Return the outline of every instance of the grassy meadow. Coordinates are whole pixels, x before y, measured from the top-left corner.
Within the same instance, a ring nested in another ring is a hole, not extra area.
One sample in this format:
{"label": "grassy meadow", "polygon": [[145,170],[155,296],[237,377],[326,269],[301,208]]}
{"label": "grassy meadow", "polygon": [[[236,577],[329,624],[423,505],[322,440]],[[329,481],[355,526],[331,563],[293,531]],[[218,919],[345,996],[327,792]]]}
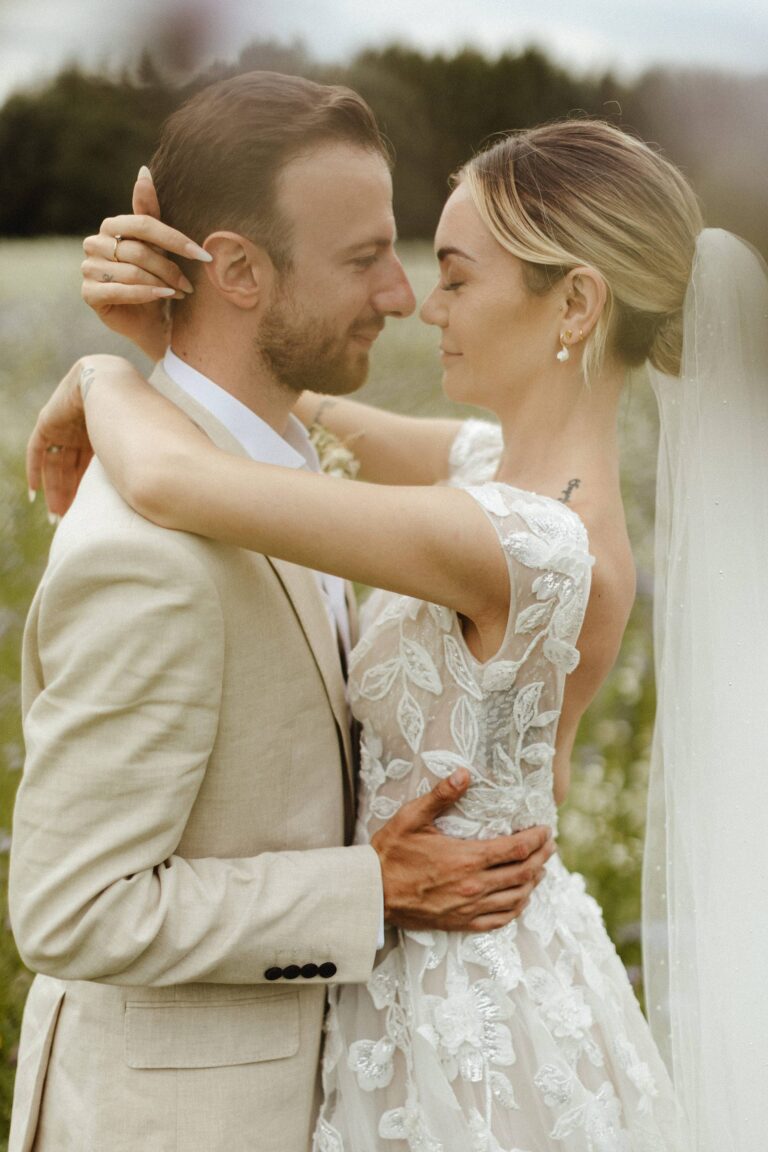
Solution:
{"label": "grassy meadow", "polygon": [[[126,343],[105,331],[79,298],[81,248],[77,240],[0,241],[0,538],[0,908],[0,1152],[5,1148],[17,1039],[23,1001],[30,977],[19,962],[9,930],[5,894],[13,799],[23,760],[19,691],[19,653],[25,613],[44,563],[51,532],[42,503],[28,505],[23,468],[24,445],[36,413],[52,387],[77,356],[89,350],[128,352]],[[652,670],[650,575],[656,432],[653,398],[641,379],[627,390],[621,417],[626,503],[639,572],[638,598],[616,668],[583,723],[575,759],[571,795],[561,814],[561,849],[567,864],[585,874],[590,890],[602,904],[609,929],[634,979],[639,982],[639,890],[647,772],[654,705]],[[372,403],[412,414],[460,413],[441,398],[436,333],[414,319],[389,325],[377,344],[371,377],[361,395]],[[403,258],[420,299],[431,286],[436,272],[428,244],[403,245]],[[129,352],[140,367],[148,366],[139,353]]]}

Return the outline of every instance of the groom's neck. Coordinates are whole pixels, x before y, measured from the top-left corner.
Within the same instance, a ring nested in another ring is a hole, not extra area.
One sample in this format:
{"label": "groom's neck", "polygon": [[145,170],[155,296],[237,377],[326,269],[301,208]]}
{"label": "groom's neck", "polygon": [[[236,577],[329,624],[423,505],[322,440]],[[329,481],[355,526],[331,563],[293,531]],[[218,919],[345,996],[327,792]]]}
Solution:
{"label": "groom's neck", "polygon": [[230,332],[224,338],[219,334],[214,338],[199,324],[194,327],[174,324],[171,335],[171,348],[177,356],[237,399],[282,435],[297,398],[294,394],[277,384],[269,374],[255,362],[252,337]]}

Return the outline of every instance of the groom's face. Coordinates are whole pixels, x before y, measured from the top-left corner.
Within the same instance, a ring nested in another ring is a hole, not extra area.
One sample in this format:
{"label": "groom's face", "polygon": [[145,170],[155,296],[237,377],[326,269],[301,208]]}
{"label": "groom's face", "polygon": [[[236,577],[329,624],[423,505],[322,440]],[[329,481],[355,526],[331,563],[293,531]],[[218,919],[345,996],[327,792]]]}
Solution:
{"label": "groom's face", "polygon": [[360,387],[367,375],[370,350],[388,316],[408,316],[415,308],[414,294],[394,250],[395,235],[390,173],[382,156],[345,144],[327,144],[288,163],[278,179],[278,202],[283,217],[290,229],[292,268],[280,276],[256,337],[257,352],[275,377],[285,386],[298,393],[305,389],[336,394],[349,393]]}

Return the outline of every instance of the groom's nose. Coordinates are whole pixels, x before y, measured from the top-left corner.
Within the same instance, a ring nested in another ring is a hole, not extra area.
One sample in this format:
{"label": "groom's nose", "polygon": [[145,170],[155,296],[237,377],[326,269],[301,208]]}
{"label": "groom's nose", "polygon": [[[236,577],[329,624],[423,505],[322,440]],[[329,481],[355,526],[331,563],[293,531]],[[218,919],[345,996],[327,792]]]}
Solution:
{"label": "groom's nose", "polygon": [[380,281],[376,286],[372,302],[377,313],[382,316],[407,317],[415,311],[416,299],[404,269],[396,254],[392,252],[382,264]]}

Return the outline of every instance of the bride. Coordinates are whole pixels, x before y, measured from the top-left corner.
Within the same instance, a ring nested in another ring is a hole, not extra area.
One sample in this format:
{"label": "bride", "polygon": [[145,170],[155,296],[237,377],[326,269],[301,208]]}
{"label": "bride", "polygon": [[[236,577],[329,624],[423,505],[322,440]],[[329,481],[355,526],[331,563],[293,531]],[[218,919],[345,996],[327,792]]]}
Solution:
{"label": "bride", "polygon": [[[601,122],[573,121],[513,134],[474,158],[460,171],[435,235],[441,279],[422,307],[422,319],[439,328],[445,393],[496,414],[500,427],[470,420],[456,431],[446,483],[421,487],[403,471],[398,484],[350,484],[228,456],[218,450],[120,359],[88,356],[62,383],[42,413],[29,450],[33,487],[44,467],[60,470],[51,486],[60,511],[78,471],[63,453],[44,455],[67,422],[86,418],[90,442],[120,493],[141,513],[167,527],[202,534],[377,586],[365,610],[365,632],[350,661],[350,702],[363,733],[357,840],[371,842],[400,805],[458,768],[470,769],[471,787],[441,827],[455,837],[489,837],[533,824],[556,824],[578,720],[613,664],[634,595],[634,574],[619,490],[616,414],[626,370],[650,362],[665,419],[661,556],[670,560],[660,629],[662,707],[657,746],[674,802],[717,803],[669,784],[689,732],[685,695],[667,707],[673,688],[694,689],[702,663],[684,660],[685,627],[691,627],[685,596],[700,523],[674,515],[683,497],[698,511],[698,467],[686,468],[692,442],[681,399],[710,370],[693,355],[692,338],[713,336],[690,302],[711,290],[713,265],[726,278],[746,261],[748,277],[764,291],[764,274],[746,248],[728,234],[704,232],[696,199],[680,172],[646,145]],[[546,1146],[581,1152],[667,1152],[689,1146],[671,1083],[594,902],[555,856],[520,920],[486,934],[390,931],[368,985],[338,987],[329,1012],[323,1071],[324,1101],[315,1136],[315,1152],[538,1152]],[[677,1069],[702,1060],[694,1032],[709,1009],[687,1000],[673,932],[672,1002],[659,993],[658,1016],[672,1005]],[[323,407],[323,424],[344,438],[368,423],[360,404],[340,399]],[[710,1143],[699,1080],[684,1093],[701,1148],[756,1148],[757,1144]],[[375,436],[363,454],[363,479],[378,480]],[[673,928],[689,925],[675,890],[669,889]],[[678,850],[673,819],[665,843],[673,867]],[[319,400],[303,397],[299,411],[310,422]],[[152,237],[162,247],[167,234],[158,221]],[[146,248],[145,266],[157,268],[156,253]],[[653,936],[664,928],[655,903]],[[685,955],[692,981],[697,957]]]}

